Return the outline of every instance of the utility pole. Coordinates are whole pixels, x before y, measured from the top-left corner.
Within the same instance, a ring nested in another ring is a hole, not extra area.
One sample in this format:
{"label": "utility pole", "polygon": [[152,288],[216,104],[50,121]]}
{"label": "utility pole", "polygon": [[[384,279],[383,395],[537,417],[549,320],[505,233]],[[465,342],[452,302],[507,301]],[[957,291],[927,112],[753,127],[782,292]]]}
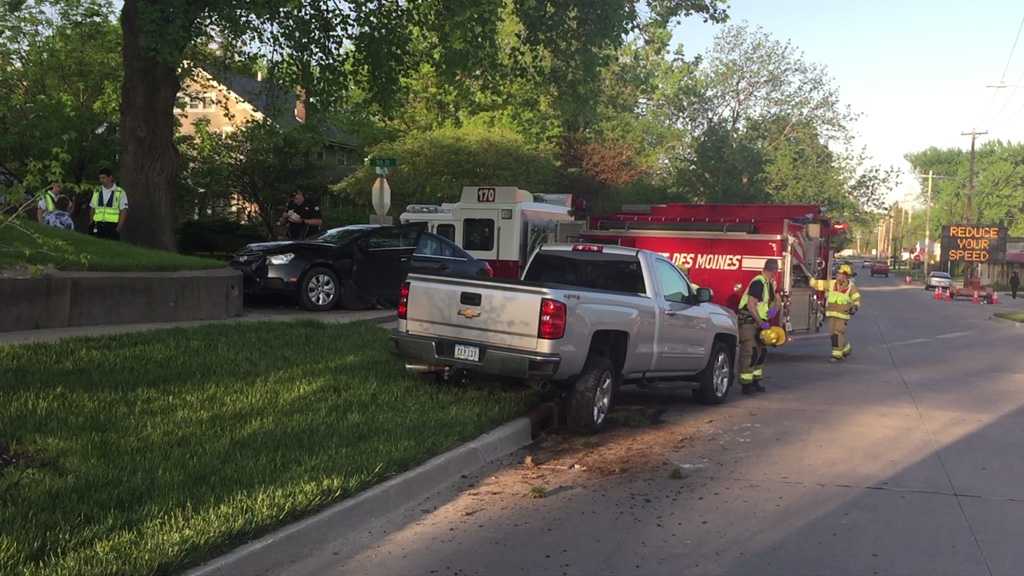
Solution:
{"label": "utility pole", "polygon": [[980,135],[987,135],[987,131],[980,132],[975,129],[970,132],[963,132],[961,136],[971,136],[970,165],[968,192],[965,199],[964,212],[965,223],[969,224],[973,224],[973,197],[975,190],[976,141],[976,137]]}
{"label": "utility pole", "polygon": [[887,218],[888,222],[888,235],[886,248],[887,248],[888,257],[887,261],[891,266],[895,264],[892,257],[893,243],[893,230],[894,226],[893,215],[893,208],[891,207]]}
{"label": "utility pole", "polygon": [[925,255],[923,261],[923,269],[924,281],[927,282],[928,276],[929,261],[932,253],[930,245],[930,218],[932,199],[932,187],[934,175],[932,170],[929,170],[928,177],[926,213],[925,246]]}

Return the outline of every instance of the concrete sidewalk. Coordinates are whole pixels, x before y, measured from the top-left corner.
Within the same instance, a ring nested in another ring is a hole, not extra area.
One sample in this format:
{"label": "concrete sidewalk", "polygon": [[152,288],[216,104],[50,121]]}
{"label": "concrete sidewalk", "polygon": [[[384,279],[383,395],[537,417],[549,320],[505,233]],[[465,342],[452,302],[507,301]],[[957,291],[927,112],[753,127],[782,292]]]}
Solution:
{"label": "concrete sidewalk", "polygon": [[344,323],[360,321],[387,322],[395,316],[395,310],[344,311],[340,310],[325,312],[311,312],[294,309],[253,309],[247,308],[241,317],[222,320],[129,324],[82,326],[65,328],[7,332],[0,332],[0,345],[7,345],[40,342],[51,342],[74,337],[87,337],[131,333],[182,327],[191,327],[216,323],[311,320],[332,323]]}

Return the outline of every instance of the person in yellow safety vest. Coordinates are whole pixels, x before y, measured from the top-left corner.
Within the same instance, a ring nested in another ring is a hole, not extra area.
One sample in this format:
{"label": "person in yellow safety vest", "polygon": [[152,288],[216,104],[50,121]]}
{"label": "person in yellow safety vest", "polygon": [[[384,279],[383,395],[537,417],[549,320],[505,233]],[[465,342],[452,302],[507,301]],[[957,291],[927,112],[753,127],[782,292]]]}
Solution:
{"label": "person in yellow safety vest", "polygon": [[44,219],[48,213],[56,211],[56,199],[61,195],[62,185],[58,182],[53,182],[49,188],[44,190],[40,194],[40,199],[37,205],[36,215],[38,223],[43,223]]}
{"label": "person in yellow safety vest", "polygon": [[855,315],[861,304],[861,297],[857,288],[850,278],[853,274],[851,267],[844,263],[837,269],[837,276],[835,280],[827,280],[811,279],[810,284],[811,288],[826,293],[826,308],[825,312],[831,337],[832,348],[830,361],[835,362],[841,361],[850,355],[852,347],[846,335],[848,323],[851,317]]}
{"label": "person in yellow safety vest", "polygon": [[778,314],[780,306],[775,283],[775,276],[779,269],[778,259],[767,259],[764,265],[763,272],[750,281],[740,300],[738,314],[740,349],[740,379],[743,394],[766,391],[762,383],[764,364],[767,357],[767,348],[759,337],[761,331],[770,328],[770,321]]}
{"label": "person in yellow safety vest", "polygon": [[119,240],[127,218],[127,196],[124,190],[115,184],[112,173],[108,168],[104,168],[99,171],[100,188],[93,193],[90,203],[90,216],[91,220],[89,228],[91,234],[98,237]]}

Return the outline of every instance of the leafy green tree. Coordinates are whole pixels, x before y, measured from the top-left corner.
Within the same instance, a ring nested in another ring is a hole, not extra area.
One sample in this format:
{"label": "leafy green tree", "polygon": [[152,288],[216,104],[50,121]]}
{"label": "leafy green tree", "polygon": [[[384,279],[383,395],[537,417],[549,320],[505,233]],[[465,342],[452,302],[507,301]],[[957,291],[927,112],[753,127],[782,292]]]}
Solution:
{"label": "leafy green tree", "polygon": [[[370,156],[396,158],[399,166],[387,176],[392,192],[392,214],[400,213],[408,204],[450,202],[458,200],[462,187],[469,185],[515,185],[535,193],[562,193],[561,181],[552,149],[528,144],[521,135],[506,127],[472,124],[457,128],[442,128],[434,131],[413,133],[395,142],[382,144],[370,150]],[[334,190],[346,204],[363,208],[366,215],[370,212],[370,190],[376,176],[372,168],[364,167],[337,185]]]}
{"label": "leafy green tree", "polygon": [[107,0],[77,0],[46,5],[42,3],[26,3],[18,10],[12,10],[9,2],[0,12],[0,83],[0,157],[10,169],[22,173],[31,161],[50,159],[54,148],[60,148],[65,159],[60,179],[73,182],[94,181],[97,169],[114,163],[117,157],[117,134],[120,75],[120,31],[111,18],[113,8]]}
{"label": "leafy green tree", "polygon": [[673,101],[679,123],[694,135],[692,145],[672,158],[674,168],[673,185],[677,190],[688,190],[696,200],[720,202],[812,202],[825,206],[837,218],[852,218],[858,211],[878,208],[887,193],[896,183],[897,170],[871,165],[864,151],[855,146],[851,125],[856,116],[838,100],[838,89],[824,67],[806,62],[802,54],[790,43],[777,41],[760,29],[742,25],[728,25],[719,33],[708,55],[700,62],[696,77],[679,82]]}

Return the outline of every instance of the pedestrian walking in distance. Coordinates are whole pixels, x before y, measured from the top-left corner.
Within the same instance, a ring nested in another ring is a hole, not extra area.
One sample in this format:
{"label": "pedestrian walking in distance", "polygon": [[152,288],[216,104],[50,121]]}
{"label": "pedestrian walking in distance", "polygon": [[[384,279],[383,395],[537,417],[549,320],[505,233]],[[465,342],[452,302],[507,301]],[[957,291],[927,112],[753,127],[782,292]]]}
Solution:
{"label": "pedestrian walking in distance", "polygon": [[826,296],[826,317],[831,337],[832,348],[830,361],[835,362],[841,361],[848,357],[852,351],[852,346],[847,336],[847,326],[849,321],[859,309],[861,302],[861,297],[857,288],[851,279],[853,273],[851,268],[847,263],[838,267],[836,280],[826,280],[812,279],[810,284],[813,289],[824,292]]}
{"label": "pedestrian walking in distance", "polygon": [[1011,275],[1009,281],[1011,289],[1012,298],[1016,300],[1018,290],[1020,285],[1020,279],[1017,271],[1015,269]]}
{"label": "pedestrian walking in distance", "polygon": [[764,265],[763,272],[759,274],[749,283],[740,300],[738,314],[740,349],[740,380],[743,394],[762,392],[766,390],[761,382],[767,355],[767,348],[760,338],[760,332],[771,327],[770,321],[777,315],[780,309],[775,280],[779,267],[777,259],[767,259]]}
{"label": "pedestrian walking in distance", "polygon": [[104,167],[99,173],[100,188],[94,191],[90,204],[90,222],[89,231],[95,237],[119,240],[127,219],[128,204],[126,192],[115,183],[111,170]]}

